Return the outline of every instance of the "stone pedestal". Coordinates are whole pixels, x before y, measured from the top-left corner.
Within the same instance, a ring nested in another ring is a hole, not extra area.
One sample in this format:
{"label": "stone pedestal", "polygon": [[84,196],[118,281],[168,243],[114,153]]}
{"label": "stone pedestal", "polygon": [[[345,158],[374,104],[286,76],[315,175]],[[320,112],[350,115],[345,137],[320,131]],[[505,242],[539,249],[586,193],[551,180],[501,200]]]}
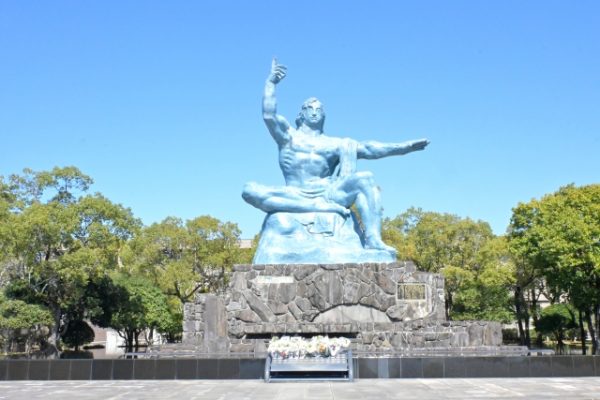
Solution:
{"label": "stone pedestal", "polygon": [[194,304],[186,304],[184,319],[184,343],[197,345],[209,352],[263,352],[272,336],[291,335],[309,336],[318,334],[350,337],[354,350],[408,352],[415,349],[439,348],[451,349],[482,346],[500,346],[502,341],[500,323],[481,321],[446,321],[444,315],[444,281],[441,275],[418,271],[410,261],[386,264],[252,265],[235,265],[228,289],[223,296],[198,294]]}
{"label": "stone pedestal", "polygon": [[213,353],[226,353],[230,351],[230,342],[228,333],[227,314],[223,298],[213,294],[200,294],[196,296],[194,303],[186,303],[184,307],[184,343],[196,345],[200,352]]}

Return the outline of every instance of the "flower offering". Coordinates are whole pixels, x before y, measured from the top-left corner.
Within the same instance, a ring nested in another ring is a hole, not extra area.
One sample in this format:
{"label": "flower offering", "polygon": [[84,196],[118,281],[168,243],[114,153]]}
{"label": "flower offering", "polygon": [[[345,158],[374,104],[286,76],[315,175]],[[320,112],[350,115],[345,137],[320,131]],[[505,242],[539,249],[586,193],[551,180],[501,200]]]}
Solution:
{"label": "flower offering", "polygon": [[305,339],[298,337],[283,336],[282,338],[273,337],[269,345],[268,350],[273,358],[281,358],[285,359],[290,358],[321,357],[326,357],[335,356],[342,351],[347,350],[350,346],[350,340],[343,337],[330,338],[327,336],[315,336],[309,339]]}

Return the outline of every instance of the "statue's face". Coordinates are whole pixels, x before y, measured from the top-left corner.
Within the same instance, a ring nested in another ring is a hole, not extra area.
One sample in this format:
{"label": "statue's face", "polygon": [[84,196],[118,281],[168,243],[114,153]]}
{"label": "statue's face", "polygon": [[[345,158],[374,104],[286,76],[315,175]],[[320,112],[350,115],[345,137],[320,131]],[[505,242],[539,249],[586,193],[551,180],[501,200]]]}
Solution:
{"label": "statue's face", "polygon": [[303,122],[310,127],[318,127],[322,122],[324,117],[324,113],[322,105],[319,101],[314,101],[303,107],[302,112],[303,118]]}

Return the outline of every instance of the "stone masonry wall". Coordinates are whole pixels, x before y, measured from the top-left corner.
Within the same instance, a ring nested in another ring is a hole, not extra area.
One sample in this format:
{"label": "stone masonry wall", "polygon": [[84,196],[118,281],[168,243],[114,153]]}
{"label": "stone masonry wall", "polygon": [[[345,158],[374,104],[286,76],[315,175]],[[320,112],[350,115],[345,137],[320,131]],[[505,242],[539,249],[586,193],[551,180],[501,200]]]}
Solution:
{"label": "stone masonry wall", "polygon": [[444,317],[444,281],[440,275],[418,271],[412,262],[401,262],[388,264],[264,265],[236,265],[225,296],[198,295],[194,303],[186,304],[184,315],[184,343],[197,345],[209,352],[221,352],[229,350],[235,352],[263,352],[272,336],[300,334],[307,336],[318,334],[352,337],[353,349],[368,351],[405,351],[418,348],[458,348],[478,346],[499,346],[502,340],[500,323],[473,321],[462,322],[446,321]]}

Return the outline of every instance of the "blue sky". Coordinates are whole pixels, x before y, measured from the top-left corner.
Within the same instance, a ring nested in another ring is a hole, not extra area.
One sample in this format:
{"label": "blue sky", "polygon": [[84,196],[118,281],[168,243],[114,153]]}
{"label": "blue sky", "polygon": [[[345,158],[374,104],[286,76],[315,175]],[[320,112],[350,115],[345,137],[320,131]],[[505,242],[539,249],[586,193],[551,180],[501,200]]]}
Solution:
{"label": "blue sky", "polygon": [[258,233],[264,214],[243,202],[240,195],[245,181],[274,185],[284,184],[277,162],[277,148],[261,120],[261,94],[273,55],[288,66],[288,76],[278,87],[279,112],[292,121],[305,98],[318,96],[327,110],[326,134],[363,140],[398,141],[427,137],[431,142],[426,151],[382,160],[359,162],[359,169],[372,171],[383,191],[384,215],[393,217],[411,206],[488,221],[497,235],[505,232],[514,205],[573,183],[580,185],[600,182],[600,2],[596,1],[335,1],[307,2],[273,1],[0,1],[0,176],[20,172],[25,166],[39,171],[73,164],[96,180],[92,189],[129,208],[148,225],[171,215],[187,219],[206,214],[238,223],[246,238]]}

